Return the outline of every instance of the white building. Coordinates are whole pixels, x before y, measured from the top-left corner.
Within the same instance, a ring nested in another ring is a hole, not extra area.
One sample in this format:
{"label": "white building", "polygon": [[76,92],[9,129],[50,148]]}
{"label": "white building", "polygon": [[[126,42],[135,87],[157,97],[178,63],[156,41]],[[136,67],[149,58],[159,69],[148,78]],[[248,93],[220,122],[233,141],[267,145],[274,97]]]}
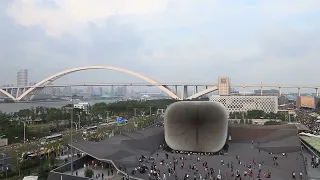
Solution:
{"label": "white building", "polygon": [[223,104],[226,108],[228,112],[246,112],[250,110],[261,110],[268,113],[272,112],[277,114],[278,110],[278,97],[274,96],[224,96],[214,95],[210,97],[210,101],[219,102]]}
{"label": "white building", "polygon": [[77,109],[84,110],[82,111],[88,112],[90,105],[88,102],[82,102],[80,103],[74,104],[74,108]]}

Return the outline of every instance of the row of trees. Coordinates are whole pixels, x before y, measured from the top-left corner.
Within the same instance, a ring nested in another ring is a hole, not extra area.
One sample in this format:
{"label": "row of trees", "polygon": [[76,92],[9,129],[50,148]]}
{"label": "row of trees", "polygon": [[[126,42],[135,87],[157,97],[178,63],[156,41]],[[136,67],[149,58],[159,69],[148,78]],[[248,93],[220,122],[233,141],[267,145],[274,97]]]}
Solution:
{"label": "row of trees", "polygon": [[267,113],[261,110],[249,110],[251,111],[243,112],[238,112],[230,113],[229,116],[230,119],[279,119],[285,121],[286,117],[286,114],[284,112],[272,113],[274,112]]}
{"label": "row of trees", "polygon": [[[41,123],[36,125],[26,125],[26,139],[40,138],[51,134],[54,132],[60,132],[66,130],[70,127],[71,111],[68,107],[59,108],[37,107],[33,107],[29,109],[23,109],[17,112],[8,114],[0,112],[0,137],[4,137],[8,138],[10,144],[22,141],[24,136],[24,126],[23,121],[29,120],[34,120],[34,122]],[[165,99],[161,100],[138,101],[134,100],[130,101],[122,101],[106,104],[108,103],[98,103],[91,106],[88,113],[81,111],[75,111],[74,116],[74,121],[78,122],[80,117],[80,123],[82,126],[96,123],[104,119],[109,115],[109,117],[116,116],[122,116],[128,119],[134,116],[134,114],[139,115],[144,111],[147,116],[150,112],[151,107],[151,114],[156,114],[158,109],[164,109],[176,100]]]}
{"label": "row of trees", "polygon": [[135,115],[140,115],[142,111],[143,113],[144,111],[147,116],[150,112],[150,107],[151,109],[151,113],[154,114],[156,113],[158,109],[166,109],[168,105],[169,105],[176,101],[177,100],[168,99],[164,99],[160,100],[156,100],[140,101],[134,100],[124,101],[120,101],[112,103],[106,104],[108,103],[100,103],[93,105],[90,112],[93,114],[95,119],[99,117],[96,116],[100,115],[102,118],[106,118],[109,114],[109,116],[117,116],[132,117]]}

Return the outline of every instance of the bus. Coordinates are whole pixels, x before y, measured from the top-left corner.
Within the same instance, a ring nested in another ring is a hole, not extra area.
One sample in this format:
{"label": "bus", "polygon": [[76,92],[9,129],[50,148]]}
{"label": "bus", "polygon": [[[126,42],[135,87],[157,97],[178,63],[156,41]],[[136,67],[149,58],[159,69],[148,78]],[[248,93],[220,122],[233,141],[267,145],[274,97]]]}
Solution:
{"label": "bus", "polygon": [[96,126],[93,126],[85,128],[85,130],[83,132],[84,135],[91,134],[91,133],[95,133],[97,131],[98,127]]}
{"label": "bus", "polygon": [[63,137],[62,134],[54,134],[56,135],[47,136],[40,140],[40,144],[43,145],[56,142],[56,141],[61,140],[62,140]]}

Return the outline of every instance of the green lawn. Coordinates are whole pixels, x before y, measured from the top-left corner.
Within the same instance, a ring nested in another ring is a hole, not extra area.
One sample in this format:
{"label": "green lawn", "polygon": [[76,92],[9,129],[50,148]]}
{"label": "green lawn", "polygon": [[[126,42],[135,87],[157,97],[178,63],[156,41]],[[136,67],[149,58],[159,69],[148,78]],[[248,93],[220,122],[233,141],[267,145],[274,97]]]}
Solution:
{"label": "green lawn", "polygon": [[300,136],[300,137],[313,147],[320,152],[320,138],[316,137],[310,137],[304,136]]}

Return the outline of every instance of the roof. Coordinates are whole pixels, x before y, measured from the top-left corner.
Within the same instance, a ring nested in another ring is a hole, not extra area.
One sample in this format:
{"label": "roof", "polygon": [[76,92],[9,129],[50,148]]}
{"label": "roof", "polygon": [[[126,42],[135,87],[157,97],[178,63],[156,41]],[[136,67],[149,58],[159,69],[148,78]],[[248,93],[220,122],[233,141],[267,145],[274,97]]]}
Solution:
{"label": "roof", "polygon": [[153,127],[143,130],[139,131],[135,131],[114,136],[99,142],[87,141],[83,141],[73,144],[73,147],[90,155],[98,159],[103,160],[112,160],[115,164],[119,164],[124,165],[127,167],[132,167],[137,165],[138,161],[137,157],[143,154],[150,154],[156,150],[160,144],[164,144],[164,132],[163,127]]}

